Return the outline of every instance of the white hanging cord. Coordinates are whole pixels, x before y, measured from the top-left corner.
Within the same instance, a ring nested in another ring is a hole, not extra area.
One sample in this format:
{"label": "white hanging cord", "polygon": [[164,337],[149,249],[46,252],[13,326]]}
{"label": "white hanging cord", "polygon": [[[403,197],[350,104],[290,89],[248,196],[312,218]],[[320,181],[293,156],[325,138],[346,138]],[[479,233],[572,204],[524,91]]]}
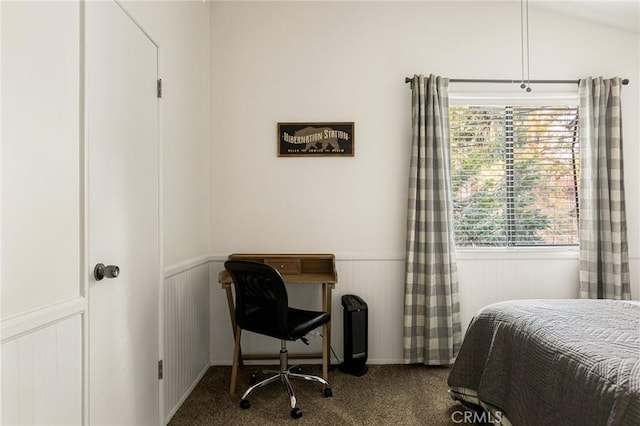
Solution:
{"label": "white hanging cord", "polygon": [[[526,92],[531,92],[530,68],[529,39],[529,0],[520,0],[521,24],[521,60],[522,64],[521,75],[522,75],[520,88],[526,90]],[[526,50],[526,84],[525,81],[525,48]],[[526,31],[524,30],[526,25]]]}
{"label": "white hanging cord", "polygon": [[526,2],[526,29],[527,51],[527,86],[526,91],[529,92],[532,90],[530,84],[531,80],[530,79],[530,62],[529,47],[530,43],[529,32],[529,0],[525,0]]}
{"label": "white hanging cord", "polygon": [[526,86],[525,81],[525,58],[524,35],[524,8],[523,4],[524,0],[520,0],[520,15],[521,37],[521,83],[520,88],[525,90]]}

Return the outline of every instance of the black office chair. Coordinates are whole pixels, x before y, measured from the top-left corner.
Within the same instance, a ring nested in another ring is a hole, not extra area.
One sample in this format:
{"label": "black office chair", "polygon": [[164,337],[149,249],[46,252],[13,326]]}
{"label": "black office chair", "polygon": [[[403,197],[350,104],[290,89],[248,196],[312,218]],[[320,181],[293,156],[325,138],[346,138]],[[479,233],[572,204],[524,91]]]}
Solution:
{"label": "black office chair", "polygon": [[240,352],[241,330],[246,330],[276,338],[281,340],[280,367],[276,374],[249,387],[242,396],[240,407],[246,409],[250,407],[248,396],[254,390],[280,379],[286,387],[290,400],[292,418],[299,418],[303,414],[298,407],[294,391],[289,379],[295,378],[318,382],[324,385],[324,397],[332,397],[332,391],[328,382],[321,377],[291,372],[288,366],[288,353],[286,347],[286,340],[293,341],[300,339],[307,343],[304,337],[307,333],[330,320],[330,313],[296,309],[288,306],[288,296],[284,282],[279,272],[270,266],[262,263],[242,260],[227,260],[224,266],[231,276],[234,284],[236,299],[235,306],[236,330],[231,389],[234,389]]}

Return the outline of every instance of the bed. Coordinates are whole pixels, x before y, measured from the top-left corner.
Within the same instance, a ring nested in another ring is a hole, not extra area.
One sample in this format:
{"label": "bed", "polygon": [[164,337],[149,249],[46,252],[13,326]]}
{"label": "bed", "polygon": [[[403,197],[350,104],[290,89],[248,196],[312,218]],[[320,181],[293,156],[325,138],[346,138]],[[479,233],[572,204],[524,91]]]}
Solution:
{"label": "bed", "polygon": [[449,390],[452,398],[466,405],[484,409],[485,419],[497,424],[518,426],[535,425],[640,425],[640,303],[608,300],[521,300],[493,304],[483,308],[472,319],[455,363],[448,378]]}

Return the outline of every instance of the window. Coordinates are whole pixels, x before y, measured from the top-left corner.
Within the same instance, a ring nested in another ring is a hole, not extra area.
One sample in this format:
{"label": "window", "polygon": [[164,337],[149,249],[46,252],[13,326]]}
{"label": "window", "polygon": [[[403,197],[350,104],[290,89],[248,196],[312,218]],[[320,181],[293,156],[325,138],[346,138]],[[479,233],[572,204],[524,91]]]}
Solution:
{"label": "window", "polygon": [[454,209],[455,238],[457,247],[496,247],[578,245],[577,222],[579,213],[578,186],[579,178],[578,111],[577,106],[549,105],[539,106],[453,105],[450,108],[451,168]]}

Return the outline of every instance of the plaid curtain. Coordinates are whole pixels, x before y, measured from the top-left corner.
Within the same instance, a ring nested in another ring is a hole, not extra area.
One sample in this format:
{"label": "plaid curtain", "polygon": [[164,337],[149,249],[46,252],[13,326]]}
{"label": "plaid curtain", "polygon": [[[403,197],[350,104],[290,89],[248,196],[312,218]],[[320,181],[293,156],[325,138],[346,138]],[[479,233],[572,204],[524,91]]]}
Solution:
{"label": "plaid curtain", "polygon": [[580,298],[617,299],[631,299],[628,258],[628,251],[623,174],[622,124],[620,95],[621,91],[621,78],[606,80],[600,77],[582,79],[579,86],[580,102],[580,140],[581,162],[580,197]]}
{"label": "plaid curtain", "polygon": [[461,330],[454,234],[452,218],[453,207],[450,175],[449,148],[448,79],[434,76],[415,75],[412,82],[412,148],[410,172],[408,205],[404,318],[404,363],[423,363],[429,365],[446,365],[454,362],[461,343]]}

